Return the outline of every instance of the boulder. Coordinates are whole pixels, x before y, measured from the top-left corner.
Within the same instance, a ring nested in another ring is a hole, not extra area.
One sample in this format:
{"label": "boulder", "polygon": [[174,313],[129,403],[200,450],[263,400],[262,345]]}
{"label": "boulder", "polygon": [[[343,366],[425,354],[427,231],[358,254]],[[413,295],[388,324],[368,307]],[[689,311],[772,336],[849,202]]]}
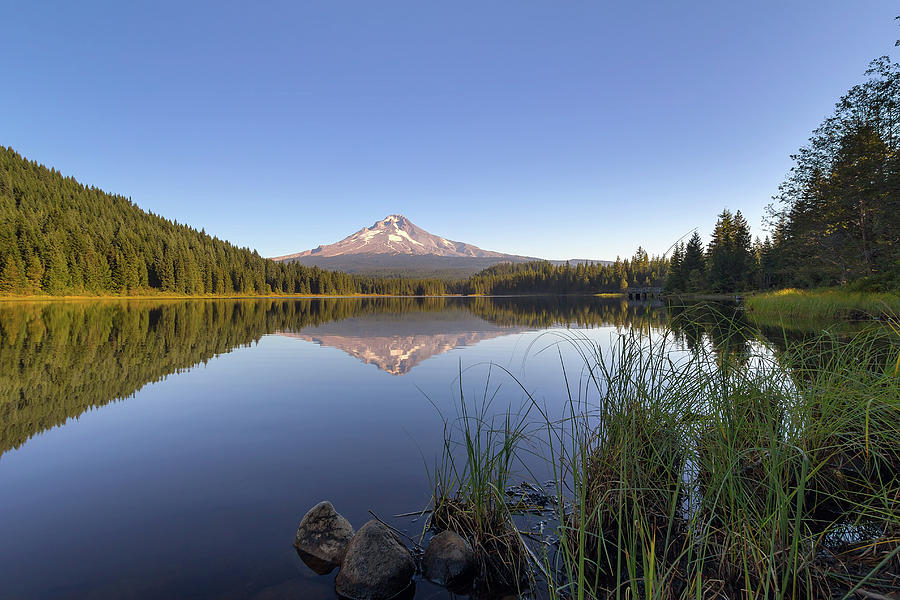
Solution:
{"label": "boulder", "polygon": [[411,579],[415,572],[415,564],[408,550],[395,536],[388,527],[376,520],[370,520],[358,530],[349,543],[339,572],[335,581],[335,588],[338,595],[355,600],[386,600],[400,595],[411,587]]}
{"label": "boulder", "polygon": [[326,500],[312,507],[303,517],[298,528],[293,545],[306,564],[319,574],[324,574],[329,572],[342,561],[348,544],[353,535],[353,528],[348,520],[336,512],[332,504]]}
{"label": "boulder", "polygon": [[422,565],[423,569],[423,575],[434,582],[444,586],[454,587],[466,584],[474,577],[476,569],[475,554],[470,544],[463,538],[455,532],[447,530],[435,535],[432,539],[424,554]]}

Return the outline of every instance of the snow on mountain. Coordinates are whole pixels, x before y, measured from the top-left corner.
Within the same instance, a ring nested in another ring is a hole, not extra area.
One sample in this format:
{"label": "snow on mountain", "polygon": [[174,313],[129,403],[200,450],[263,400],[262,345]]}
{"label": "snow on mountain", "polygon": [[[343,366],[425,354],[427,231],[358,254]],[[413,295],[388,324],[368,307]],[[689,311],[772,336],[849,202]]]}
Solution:
{"label": "snow on mountain", "polygon": [[393,214],[333,244],[321,245],[314,249],[273,258],[277,261],[293,260],[305,257],[334,257],[348,255],[405,255],[480,258],[514,258],[510,255],[485,250],[469,244],[450,240],[431,234],[415,225],[402,215]]}

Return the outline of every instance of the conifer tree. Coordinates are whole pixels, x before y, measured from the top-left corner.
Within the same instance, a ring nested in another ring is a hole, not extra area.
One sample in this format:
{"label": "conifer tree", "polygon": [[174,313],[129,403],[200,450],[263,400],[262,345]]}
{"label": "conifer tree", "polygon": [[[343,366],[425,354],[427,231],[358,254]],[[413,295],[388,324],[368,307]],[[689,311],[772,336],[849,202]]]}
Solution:
{"label": "conifer tree", "polygon": [[22,292],[22,274],[19,262],[12,252],[8,252],[5,257],[3,263],[0,267],[0,293],[7,294],[16,294]]}
{"label": "conifer tree", "polygon": [[684,279],[684,286],[686,291],[693,292],[704,291],[706,287],[706,261],[704,253],[702,241],[696,230],[686,245],[681,269]]}
{"label": "conifer tree", "polygon": [[778,204],[770,207],[770,222],[777,228],[774,245],[779,257],[780,278],[802,285],[830,285],[868,277],[887,285],[897,285],[900,274],[900,65],[884,56],[870,63],[866,81],[850,89],[836,105],[834,113],[814,131],[808,143],[794,157],[794,165],[775,198]]}

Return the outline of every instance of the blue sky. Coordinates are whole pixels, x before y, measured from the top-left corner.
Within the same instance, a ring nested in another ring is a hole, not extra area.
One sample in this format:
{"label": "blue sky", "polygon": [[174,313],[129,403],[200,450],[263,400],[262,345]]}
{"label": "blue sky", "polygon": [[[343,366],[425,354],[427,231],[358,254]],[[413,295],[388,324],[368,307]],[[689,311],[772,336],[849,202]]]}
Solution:
{"label": "blue sky", "polygon": [[658,254],[695,226],[706,237],[722,207],[742,210],[758,235],[764,208],[791,165],[790,158],[847,88],[861,80],[869,60],[886,53],[897,59],[896,1],[732,2],[389,2],[337,0],[275,3],[179,2],[10,2],[3,11],[4,52],[0,55],[0,143],[91,185],[132,197],[139,206],[272,256],[331,243],[388,214],[401,213],[433,233],[494,250],[553,258],[629,256],[639,244]]}

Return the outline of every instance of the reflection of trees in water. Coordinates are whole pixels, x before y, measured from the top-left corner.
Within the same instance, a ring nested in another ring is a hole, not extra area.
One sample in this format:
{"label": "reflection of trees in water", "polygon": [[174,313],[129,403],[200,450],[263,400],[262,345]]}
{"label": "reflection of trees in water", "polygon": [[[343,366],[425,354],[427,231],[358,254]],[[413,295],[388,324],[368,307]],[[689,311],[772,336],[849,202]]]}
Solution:
{"label": "reflection of trees in water", "polygon": [[665,311],[660,305],[643,302],[629,302],[622,298],[605,298],[578,296],[535,296],[531,297],[485,297],[472,299],[465,305],[474,314],[498,325],[531,327],[572,326],[583,327],[614,326],[618,328],[657,328],[665,326],[667,320]]}
{"label": "reflection of trees in water", "polygon": [[719,369],[745,368],[752,357],[752,342],[759,340],[759,331],[747,322],[739,305],[732,303],[715,303],[706,302],[688,305],[669,305],[668,310],[669,326],[679,342],[691,351],[696,351],[708,343],[715,352]]}
{"label": "reflection of trees in water", "polygon": [[792,329],[762,326],[748,320],[741,306],[735,303],[704,303],[667,307],[668,326],[682,345],[694,352],[709,343],[716,355],[718,368],[726,375],[729,370],[746,368],[762,343],[795,378],[808,378],[813,374],[833,368],[847,348],[852,348],[857,353],[860,367],[878,372],[897,361],[897,337],[888,327],[875,323],[862,328],[848,329],[845,323],[822,324],[827,330]]}
{"label": "reflection of trees in water", "polygon": [[436,320],[447,307],[464,308],[476,316],[502,326],[544,327],[556,324],[587,326],[613,324],[622,328],[634,323],[662,324],[665,319],[647,307],[586,297],[559,300],[554,298],[461,299],[457,298],[397,298],[170,301],[122,301],[79,303],[0,304],[0,453],[21,445],[31,437],[95,407],[132,395],[146,385],[239,347],[257,342],[263,334],[306,327],[349,318],[383,314],[434,313]]}
{"label": "reflection of trees in water", "polygon": [[[698,305],[694,307],[670,307],[588,296],[574,297],[535,297],[422,298],[284,299],[182,301],[121,301],[81,303],[29,303],[0,305],[0,453],[19,446],[30,437],[93,408],[133,394],[146,385],[244,345],[252,344],[268,333],[291,331],[355,317],[395,319],[405,314],[428,312],[437,324],[462,309],[500,327],[539,328],[559,326],[661,329],[669,326],[688,349],[711,342],[722,365],[745,365],[759,330],[749,325],[733,305]],[[786,339],[783,331],[769,334],[775,350],[782,349]],[[878,358],[889,354],[877,351]]]}
{"label": "reflection of trees in water", "polygon": [[0,432],[0,452],[17,447],[33,435],[78,415],[88,409],[134,393],[146,384],[205,361],[216,355],[256,340],[266,330],[266,312],[261,306],[250,303],[207,302],[199,303],[166,303],[116,302],[112,303],[69,304],[65,303],[14,305],[0,306]]}

